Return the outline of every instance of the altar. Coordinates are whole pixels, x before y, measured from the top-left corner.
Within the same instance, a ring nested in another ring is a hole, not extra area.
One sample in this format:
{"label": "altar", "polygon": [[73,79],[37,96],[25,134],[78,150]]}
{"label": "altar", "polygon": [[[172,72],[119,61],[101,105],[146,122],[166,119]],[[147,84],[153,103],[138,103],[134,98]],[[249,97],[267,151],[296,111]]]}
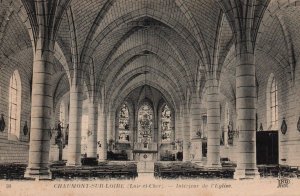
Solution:
{"label": "altar", "polygon": [[139,162],[143,161],[144,162],[149,162],[153,161],[154,162],[158,160],[158,154],[157,143],[146,143],[148,144],[140,143],[135,143],[134,145],[133,156],[135,161]]}
{"label": "altar", "polygon": [[158,154],[157,143],[135,143],[133,152],[134,160],[137,161],[137,170],[139,174],[144,173],[154,173],[154,164],[158,159]]}

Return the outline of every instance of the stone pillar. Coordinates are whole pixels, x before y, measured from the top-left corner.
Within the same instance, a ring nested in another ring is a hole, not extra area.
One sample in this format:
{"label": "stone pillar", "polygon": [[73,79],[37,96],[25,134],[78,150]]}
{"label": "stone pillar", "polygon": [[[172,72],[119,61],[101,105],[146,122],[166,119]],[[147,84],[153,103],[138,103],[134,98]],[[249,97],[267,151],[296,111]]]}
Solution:
{"label": "stone pillar", "polygon": [[[200,136],[197,135],[198,130],[200,134],[201,130],[201,124],[202,118],[200,106],[200,99],[195,92],[193,95],[191,109],[191,116],[192,120],[191,125],[191,139],[199,138],[198,139],[197,141],[200,141]],[[190,152],[193,153],[196,158],[197,156],[197,161],[201,160],[202,158],[202,146],[201,146],[201,150],[200,147],[195,148],[198,150],[195,152]],[[190,150],[196,150],[194,149],[190,148],[192,149]],[[194,142],[197,140],[193,140]],[[202,145],[202,143],[201,141],[201,145]]]}
{"label": "stone pillar", "polygon": [[175,113],[172,109],[171,112],[172,110],[171,117],[171,128],[172,132],[171,137],[171,142],[173,142],[174,141],[176,137],[175,136],[176,131],[175,124],[176,122],[175,117]]}
{"label": "stone pillar", "polygon": [[220,107],[218,89],[218,82],[213,76],[209,76],[207,79],[207,133],[207,163],[206,167],[220,167]]}
{"label": "stone pillar", "polygon": [[201,115],[200,106],[200,100],[196,94],[194,93],[193,92],[193,96],[191,100],[191,109],[190,107],[191,113],[191,125],[190,129],[191,137],[192,138],[195,136],[197,131],[200,130]]}
{"label": "stone pillar", "polygon": [[192,161],[200,165],[202,165],[202,140],[199,136],[198,138],[195,137],[191,139],[191,144],[192,142],[191,146],[192,146],[190,150],[195,152]]}
{"label": "stone pillar", "polygon": [[[236,99],[237,121],[237,128],[239,132],[238,145],[237,144],[238,152],[238,159],[237,166],[235,174],[235,178],[253,178],[259,176],[258,171],[256,165],[256,123],[256,87],[255,76],[254,53],[247,51],[246,46],[238,46],[239,49],[237,53],[237,57],[239,61],[238,65],[236,68]],[[247,46],[252,45],[252,43],[248,43]]]}
{"label": "stone pillar", "polygon": [[203,115],[202,116],[202,133],[203,137],[206,137],[206,139],[208,134],[207,131],[207,113]]}
{"label": "stone pillar", "polygon": [[107,128],[106,126],[107,132],[107,136],[108,140],[113,139],[115,142],[115,134],[113,133],[113,129],[114,127],[112,117],[113,119],[113,117],[110,112],[107,112],[106,115],[107,115],[106,120],[106,124]]}
{"label": "stone pillar", "polygon": [[128,159],[131,160],[133,160],[133,153],[132,149],[133,151],[134,141],[134,113],[133,108],[131,105],[130,107],[127,105],[129,108],[129,131],[130,129],[129,136],[130,148],[129,155]]}
{"label": "stone pillar", "polygon": [[136,124],[134,124],[133,129],[133,141],[134,139],[133,144],[133,148],[134,146],[134,144],[138,142],[138,128]]}
{"label": "stone pillar", "polygon": [[115,142],[118,143],[119,141],[119,112],[118,112],[113,116],[115,116],[114,121],[114,127],[113,127],[115,131]]}
{"label": "stone pillar", "polygon": [[228,125],[226,126],[225,124],[224,129],[224,146],[227,147],[228,147]]}
{"label": "stone pillar", "polygon": [[182,136],[182,121],[181,117],[179,113],[173,115],[177,115],[175,117],[175,139],[180,139],[184,138]]}
{"label": "stone pillar", "polygon": [[69,131],[69,102],[70,100],[69,95],[67,100],[64,100],[65,106],[65,121],[63,125],[63,138],[64,136],[63,143],[65,145],[67,145],[66,140],[66,135],[67,133],[65,132]]}
{"label": "stone pillar", "polygon": [[[29,178],[44,179],[51,179],[51,173],[48,166],[49,158],[50,138],[52,115],[53,100],[52,95],[51,80],[53,57],[53,45],[52,41],[47,40],[47,42],[43,37],[43,33],[40,32],[40,34],[36,44],[35,49],[33,68],[32,91],[31,119],[30,143],[29,148],[29,159],[28,166],[25,173],[25,177]],[[46,28],[41,25],[40,28]]]}
{"label": "stone pillar", "polygon": [[70,99],[68,94],[67,98],[64,98],[63,100],[65,104],[65,111],[64,116],[65,120],[63,126],[63,132],[62,149],[62,160],[67,160],[68,144],[69,125],[69,103]]}
{"label": "stone pillar", "polygon": [[99,154],[98,160],[99,162],[103,162],[103,161],[107,160],[107,131],[106,116],[104,112],[104,110],[103,105],[99,104],[98,109],[98,156]]}
{"label": "stone pillar", "polygon": [[134,131],[135,143],[138,143],[139,141],[138,124],[139,124],[138,119],[138,110],[137,106],[135,106],[135,110],[134,123]]}
{"label": "stone pillar", "polygon": [[135,126],[134,122],[135,124],[134,117],[134,111],[133,111],[131,112],[130,113],[130,117],[129,115],[130,119],[129,123],[130,125],[130,140],[131,148],[133,151],[135,139]]}
{"label": "stone pillar", "polygon": [[228,147],[228,130],[230,119],[229,105],[227,102],[225,105],[225,113],[224,117],[225,115],[224,122],[224,146],[227,147]]}
{"label": "stone pillar", "polygon": [[153,110],[153,123],[154,127],[153,125],[152,136],[152,143],[157,143],[157,145],[159,140],[158,135],[158,129],[159,123],[158,125],[159,121],[158,123],[159,115],[158,117],[159,113],[157,116],[157,110],[155,107]]}
{"label": "stone pillar", "polygon": [[97,158],[97,134],[98,130],[97,129],[98,111],[97,103],[95,101],[91,100],[89,103],[89,121],[88,130],[89,130],[88,134],[87,149],[87,157],[90,158]]}
{"label": "stone pillar", "polygon": [[154,125],[153,134],[153,142],[157,143],[161,143],[160,138],[162,137],[160,136],[159,135],[159,130],[158,126],[160,125]]}
{"label": "stone pillar", "polygon": [[159,162],[161,153],[161,147],[160,149],[162,142],[162,120],[161,115],[162,111],[162,107],[160,107],[158,111],[157,122],[157,128],[153,129],[155,130],[155,135],[156,133],[157,137],[155,141],[157,142],[158,149],[158,153],[157,155],[158,159],[157,159]]}
{"label": "stone pillar", "polygon": [[81,164],[81,133],[82,113],[83,91],[83,85],[79,81],[76,85],[76,75],[73,80],[73,84],[71,85],[70,94],[70,105],[69,130],[68,151],[68,156],[67,165],[70,166],[80,166]]}
{"label": "stone pillar", "polygon": [[190,139],[190,118],[189,113],[187,108],[184,109],[183,124],[183,142],[183,161],[190,161],[190,144],[191,146]]}

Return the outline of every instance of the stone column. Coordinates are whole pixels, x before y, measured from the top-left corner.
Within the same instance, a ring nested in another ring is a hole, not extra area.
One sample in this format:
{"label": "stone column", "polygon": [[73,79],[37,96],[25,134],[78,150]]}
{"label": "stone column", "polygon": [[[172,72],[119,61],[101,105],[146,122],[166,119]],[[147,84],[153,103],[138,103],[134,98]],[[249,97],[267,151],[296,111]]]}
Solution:
{"label": "stone column", "polygon": [[191,125],[190,129],[191,133],[191,138],[192,138],[197,135],[196,134],[197,131],[200,130],[201,120],[200,100],[199,96],[196,95],[196,93],[193,93],[192,101],[191,106]]}
{"label": "stone column", "polygon": [[218,89],[218,81],[212,76],[208,76],[207,81],[207,135],[207,167],[220,167],[220,107]]}
{"label": "stone column", "polygon": [[202,136],[207,138],[207,114],[208,113],[202,115],[202,126],[201,124],[202,130],[202,135],[201,133]]}
{"label": "stone column", "polygon": [[184,109],[183,124],[183,142],[183,162],[190,161],[190,118],[189,113],[187,108]]}
{"label": "stone column", "polygon": [[107,128],[106,126],[107,132],[107,136],[108,140],[112,139],[115,140],[115,135],[112,130],[113,130],[114,127],[112,118],[114,117],[112,116],[110,111],[106,113],[107,117],[106,118]]}
{"label": "stone column", "polygon": [[[196,93],[193,94],[191,109],[191,115],[192,119],[191,126],[191,139],[199,138],[197,140],[193,140],[195,144],[195,141],[200,142],[202,144],[200,137],[201,136],[197,136],[196,133],[201,130],[201,124],[202,118],[200,106],[200,100],[199,95],[198,97]],[[197,161],[201,160],[202,158],[202,147],[201,145],[201,150],[199,146],[199,148],[197,148],[197,152],[192,152],[190,153],[194,153],[195,157],[197,157]],[[190,149],[193,150],[195,149]]]}
{"label": "stone column", "polygon": [[227,147],[228,147],[228,128],[230,120],[229,104],[227,102],[225,105],[225,113],[224,117],[225,115],[224,122],[224,146]]}
{"label": "stone column", "polygon": [[134,124],[133,129],[133,141],[134,139],[133,144],[133,148],[136,142],[137,144],[138,142],[138,128],[136,124]]}
{"label": "stone column", "polygon": [[228,144],[228,125],[224,125],[224,146],[226,147],[230,146]]}
{"label": "stone column", "polygon": [[160,136],[159,135],[159,127],[158,129],[159,125],[154,125],[153,134],[153,142],[157,143],[157,144],[162,142],[158,139],[162,137]]}
{"label": "stone column", "polygon": [[69,134],[68,136],[69,132],[69,100],[70,102],[69,94],[68,97],[67,95],[65,99],[64,97],[65,109],[65,122],[63,128],[64,126],[63,131],[63,145],[62,160],[67,160],[68,152],[67,154],[68,150],[68,140]]}
{"label": "stone column", "polygon": [[162,120],[161,115],[162,111],[162,107],[160,107],[158,111],[157,122],[157,128],[154,130],[157,132],[155,132],[157,136],[157,140],[156,138],[158,149],[158,159],[156,160],[160,160],[161,151],[160,149],[162,142]]}
{"label": "stone column", "polygon": [[129,123],[130,125],[130,142],[132,149],[133,150],[135,139],[136,141],[135,134],[136,129],[135,127],[134,112],[133,110],[131,113],[130,111],[130,117],[129,115],[130,119]]}
{"label": "stone column", "polygon": [[135,143],[138,143],[139,141],[138,125],[139,124],[138,119],[138,108],[139,107],[135,106],[135,110],[134,123],[134,129],[135,139]]}
{"label": "stone column", "polygon": [[104,112],[104,110],[103,105],[99,104],[98,109],[98,156],[99,154],[98,160],[99,162],[103,162],[103,161],[107,160],[107,131],[106,116]]}
{"label": "stone column", "polygon": [[65,106],[65,118],[64,129],[63,133],[64,131],[64,138],[63,140],[64,144],[68,145],[66,143],[66,131],[69,131],[69,102],[70,100],[69,95],[67,100],[64,100]]}
{"label": "stone column", "polygon": [[73,83],[71,86],[70,93],[70,104],[69,131],[68,152],[68,156],[67,165],[70,166],[80,166],[81,164],[81,135],[82,113],[83,91],[83,86],[79,80],[79,82],[75,82],[76,80],[76,76],[74,76]]}
{"label": "stone column", "polygon": [[117,144],[119,141],[119,111],[113,116],[115,116],[114,121],[114,127],[113,127],[115,131],[115,140]]}
{"label": "stone column", "polygon": [[175,113],[172,109],[171,112],[172,110],[171,117],[171,131],[172,129],[171,138],[171,142],[173,142],[174,141],[176,137],[175,136],[176,131],[175,124],[176,122],[175,117]]}
{"label": "stone column", "polygon": [[[50,138],[52,115],[53,100],[52,95],[51,80],[53,57],[53,45],[52,41],[48,40],[46,41],[44,37],[42,32],[37,41],[35,49],[33,68],[32,91],[31,119],[30,143],[29,148],[29,159],[28,166],[25,173],[25,177],[31,178],[44,179],[51,179],[51,173],[48,166],[49,158]],[[43,28],[42,24],[39,28]]]}
{"label": "stone column", "polygon": [[90,158],[97,158],[97,134],[98,130],[97,129],[98,111],[97,102],[96,102],[92,100],[89,103],[89,123],[88,128],[89,132],[88,132],[87,151],[87,157]]}
{"label": "stone column", "polygon": [[173,115],[177,115],[175,117],[175,139],[180,139],[184,138],[182,136],[182,121],[181,117],[179,113]]}
{"label": "stone column", "polygon": [[[239,48],[237,56],[239,62],[236,68],[236,99],[237,121],[237,128],[239,132],[238,147],[237,145],[238,153],[238,161],[236,170],[235,174],[235,178],[253,178],[259,175],[256,165],[256,129],[255,131],[256,123],[256,89],[255,74],[254,55],[251,49],[247,51],[245,44],[236,47]],[[248,46],[252,45],[252,43],[247,43]]]}

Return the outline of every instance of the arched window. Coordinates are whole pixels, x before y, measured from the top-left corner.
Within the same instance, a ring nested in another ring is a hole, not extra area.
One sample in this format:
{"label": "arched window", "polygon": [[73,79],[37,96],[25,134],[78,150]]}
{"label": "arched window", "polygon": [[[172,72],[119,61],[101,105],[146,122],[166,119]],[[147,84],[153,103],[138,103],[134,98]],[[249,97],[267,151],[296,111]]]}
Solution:
{"label": "arched window", "polygon": [[165,105],[162,110],[161,117],[161,123],[162,131],[161,129],[162,142],[169,142],[171,141],[172,131],[172,116],[170,108],[169,109],[168,105]]}
{"label": "arched window", "polygon": [[129,130],[129,112],[128,108],[126,104],[123,104],[121,108],[120,107],[119,118],[119,142],[124,143],[128,142],[130,141]]}
{"label": "arched window", "polygon": [[277,127],[278,127],[278,98],[277,93],[278,95],[277,83],[275,79],[275,77],[274,77],[271,84],[271,89],[270,93],[271,101],[270,99],[271,103],[271,122],[272,126]]}
{"label": "arched window", "polygon": [[60,105],[59,114],[59,120],[60,126],[63,136],[64,140],[64,144],[68,145],[69,133],[68,126],[68,122],[66,118],[68,114],[68,104],[66,104],[63,100]]}
{"label": "arched window", "polygon": [[277,82],[273,74],[271,74],[268,82],[267,95],[267,113],[268,129],[277,130],[278,128],[278,91]]}
{"label": "arched window", "polygon": [[145,103],[139,108],[138,115],[138,142],[145,143],[149,143],[152,141],[153,125],[153,110],[149,103]]}
{"label": "arched window", "polygon": [[66,114],[65,116],[65,111],[66,107],[65,109],[65,103],[62,101],[60,105],[59,122],[60,120],[61,126],[64,126],[65,122],[65,118]]}
{"label": "arched window", "polygon": [[21,82],[19,73],[16,69],[16,71],[14,71],[10,79],[9,94],[9,128],[8,126],[9,139],[16,140],[20,137],[20,131],[21,103]]}

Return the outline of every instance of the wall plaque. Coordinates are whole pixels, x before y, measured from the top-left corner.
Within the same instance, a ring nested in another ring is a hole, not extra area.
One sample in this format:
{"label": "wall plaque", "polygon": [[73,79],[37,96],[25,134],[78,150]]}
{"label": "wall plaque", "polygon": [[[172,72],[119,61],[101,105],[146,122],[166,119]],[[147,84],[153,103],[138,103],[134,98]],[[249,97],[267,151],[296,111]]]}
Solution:
{"label": "wall plaque", "polygon": [[25,121],[25,124],[23,128],[23,134],[26,136],[28,133],[28,128],[27,121]]}
{"label": "wall plaque", "polygon": [[287,130],[287,125],[284,117],[283,119],[281,127],[281,130],[282,134],[286,134]]}
{"label": "wall plaque", "polygon": [[300,133],[300,116],[297,123],[297,129]]}
{"label": "wall plaque", "polygon": [[6,127],[5,123],[4,114],[1,114],[0,123],[0,132],[3,132],[5,129],[5,125]]}
{"label": "wall plaque", "polygon": [[261,122],[260,125],[259,131],[263,131],[263,126]]}

